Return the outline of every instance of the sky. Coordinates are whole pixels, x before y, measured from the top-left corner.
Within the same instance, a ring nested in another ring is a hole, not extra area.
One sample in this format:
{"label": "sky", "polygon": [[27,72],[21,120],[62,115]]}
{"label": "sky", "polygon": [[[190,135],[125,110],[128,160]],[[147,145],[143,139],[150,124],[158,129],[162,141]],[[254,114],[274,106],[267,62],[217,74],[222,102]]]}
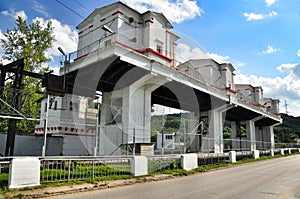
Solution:
{"label": "sky", "polygon": [[[286,113],[286,103],[288,115],[300,116],[300,38],[299,34],[300,14],[300,5],[299,0],[183,0],[120,0],[124,3],[142,13],[148,10],[162,12],[174,26],[173,32],[180,35],[181,39],[177,43],[177,56],[186,59],[195,59],[204,53],[219,62],[231,62],[236,70],[235,83],[250,84],[254,86],[262,86],[265,97],[280,99],[280,112]],[[54,27],[55,41],[52,48],[47,51],[47,56],[53,60],[48,63],[57,72],[59,68],[61,56],[57,48],[62,47],[66,53],[77,51],[78,31],[75,27],[95,9],[116,2],[112,0],[91,0],[87,1],[73,0],[0,0],[0,38],[4,38],[6,31],[14,28],[16,17],[21,16],[26,19],[29,25],[36,19],[45,25],[50,19]],[[0,56],[4,54],[0,46]],[[2,59],[3,64],[9,63]]]}

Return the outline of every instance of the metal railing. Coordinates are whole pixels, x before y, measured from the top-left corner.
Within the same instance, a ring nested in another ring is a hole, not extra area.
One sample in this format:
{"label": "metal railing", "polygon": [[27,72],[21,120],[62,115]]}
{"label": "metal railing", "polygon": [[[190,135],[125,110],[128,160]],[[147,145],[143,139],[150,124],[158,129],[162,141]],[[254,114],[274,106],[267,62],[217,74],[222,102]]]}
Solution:
{"label": "metal railing", "polygon": [[100,158],[68,158],[65,157],[61,158],[41,159],[41,172],[40,176],[41,178],[41,182],[67,181],[77,180],[92,179],[104,179],[108,177],[117,176],[130,175],[131,163],[131,158],[127,157],[122,157]]}
{"label": "metal railing", "polygon": [[178,155],[171,155],[167,156],[156,156],[148,157],[148,172],[157,172],[159,171],[177,169],[181,167],[181,157]]}
{"label": "metal railing", "polygon": [[218,154],[208,153],[210,154],[198,154],[198,166],[202,166],[216,164],[228,163],[229,161],[229,155],[228,153]]}

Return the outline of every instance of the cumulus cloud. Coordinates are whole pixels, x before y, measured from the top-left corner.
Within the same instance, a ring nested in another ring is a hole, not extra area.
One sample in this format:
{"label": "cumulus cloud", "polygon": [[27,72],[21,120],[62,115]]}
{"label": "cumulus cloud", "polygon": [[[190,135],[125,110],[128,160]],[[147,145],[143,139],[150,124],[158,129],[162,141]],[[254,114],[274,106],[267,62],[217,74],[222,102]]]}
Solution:
{"label": "cumulus cloud", "polygon": [[177,58],[182,62],[186,61],[190,59],[209,59],[210,57],[201,49],[197,47],[192,49],[191,49],[189,45],[183,43],[179,43],[177,46],[176,50],[177,54]]}
{"label": "cumulus cloud", "polygon": [[[237,74],[235,77],[235,83],[240,84],[250,84],[254,86],[262,86],[264,94],[264,97],[274,97],[280,99],[281,103],[286,99],[290,105],[290,114],[297,116],[300,116],[300,111],[299,107],[300,101],[300,64],[290,64],[286,63],[288,64],[283,64],[277,67],[277,70],[288,74],[284,77],[276,77],[272,78],[268,77],[262,77],[253,75],[247,76],[243,74]],[[283,110],[281,107],[281,113]]]}
{"label": "cumulus cloud", "polygon": [[260,20],[271,17],[274,17],[278,15],[278,13],[274,11],[272,11],[268,14],[260,14],[252,12],[250,13],[246,13],[248,12],[243,13],[244,17],[246,17],[246,20],[249,21],[255,21]]}
{"label": "cumulus cloud", "polygon": [[27,16],[25,12],[26,11],[20,10],[22,11],[16,11],[13,9],[9,10],[6,10],[1,12],[1,14],[4,14],[2,15],[7,16],[13,18],[15,21],[19,16],[21,17],[26,20],[27,20]]}
{"label": "cumulus cloud", "polygon": [[78,35],[76,31],[71,29],[71,27],[65,24],[63,24],[59,21],[55,19],[52,19],[46,20],[42,18],[36,18],[32,20],[34,21],[38,21],[40,22],[42,27],[46,27],[46,24],[50,21],[51,21],[54,28],[53,35],[54,33],[55,40],[51,49],[48,50],[46,54],[49,58],[60,55],[59,51],[57,50],[59,46],[60,47],[67,53],[73,52],[77,50]]}
{"label": "cumulus cloud", "polygon": [[288,73],[292,71],[297,65],[297,64],[288,63],[284,63],[284,64],[279,65],[281,66],[276,67],[277,70],[283,73]]}
{"label": "cumulus cloud", "polygon": [[266,0],[267,7],[268,6],[270,6],[276,2],[276,0]]}
{"label": "cumulus cloud", "polygon": [[268,45],[267,49],[262,51],[263,54],[273,54],[281,50],[278,48],[276,48],[270,45]]}
{"label": "cumulus cloud", "polygon": [[180,23],[186,20],[195,18],[196,16],[200,16],[203,12],[203,10],[198,6],[196,1],[190,0],[179,0],[175,1],[165,0],[156,1],[150,0],[123,0],[124,3],[140,12],[144,12],[150,10],[151,10],[164,13],[165,16],[172,22]]}
{"label": "cumulus cloud", "polygon": [[297,56],[300,57],[300,48],[297,52]]}

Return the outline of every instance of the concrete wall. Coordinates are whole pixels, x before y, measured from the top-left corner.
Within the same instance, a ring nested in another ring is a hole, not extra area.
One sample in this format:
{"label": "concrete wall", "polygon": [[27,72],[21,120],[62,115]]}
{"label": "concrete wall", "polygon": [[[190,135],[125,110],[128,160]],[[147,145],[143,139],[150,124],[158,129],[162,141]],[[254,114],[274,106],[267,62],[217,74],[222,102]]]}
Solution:
{"label": "concrete wall", "polygon": [[[16,135],[15,144],[14,155],[17,156],[41,156],[42,154],[43,138],[42,136],[36,137],[38,136],[24,136]],[[47,146],[46,155],[51,156],[57,156],[61,154],[63,150],[63,138],[59,137],[48,137],[47,140]],[[3,156],[5,153],[6,139],[7,135],[5,134],[0,134],[0,152]]]}

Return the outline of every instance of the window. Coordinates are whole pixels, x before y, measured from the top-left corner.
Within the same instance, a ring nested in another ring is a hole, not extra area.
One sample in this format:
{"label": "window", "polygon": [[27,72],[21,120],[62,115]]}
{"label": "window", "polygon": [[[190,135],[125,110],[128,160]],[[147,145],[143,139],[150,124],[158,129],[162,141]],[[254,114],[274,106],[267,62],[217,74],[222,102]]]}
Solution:
{"label": "window", "polygon": [[157,52],[162,54],[163,50],[162,46],[161,45],[157,45],[157,49],[156,50]]}
{"label": "window", "polygon": [[111,46],[111,39],[109,39],[105,41],[105,47],[107,47]]}
{"label": "window", "polygon": [[172,140],[173,138],[173,136],[171,135],[166,135],[166,139],[168,140]]}

